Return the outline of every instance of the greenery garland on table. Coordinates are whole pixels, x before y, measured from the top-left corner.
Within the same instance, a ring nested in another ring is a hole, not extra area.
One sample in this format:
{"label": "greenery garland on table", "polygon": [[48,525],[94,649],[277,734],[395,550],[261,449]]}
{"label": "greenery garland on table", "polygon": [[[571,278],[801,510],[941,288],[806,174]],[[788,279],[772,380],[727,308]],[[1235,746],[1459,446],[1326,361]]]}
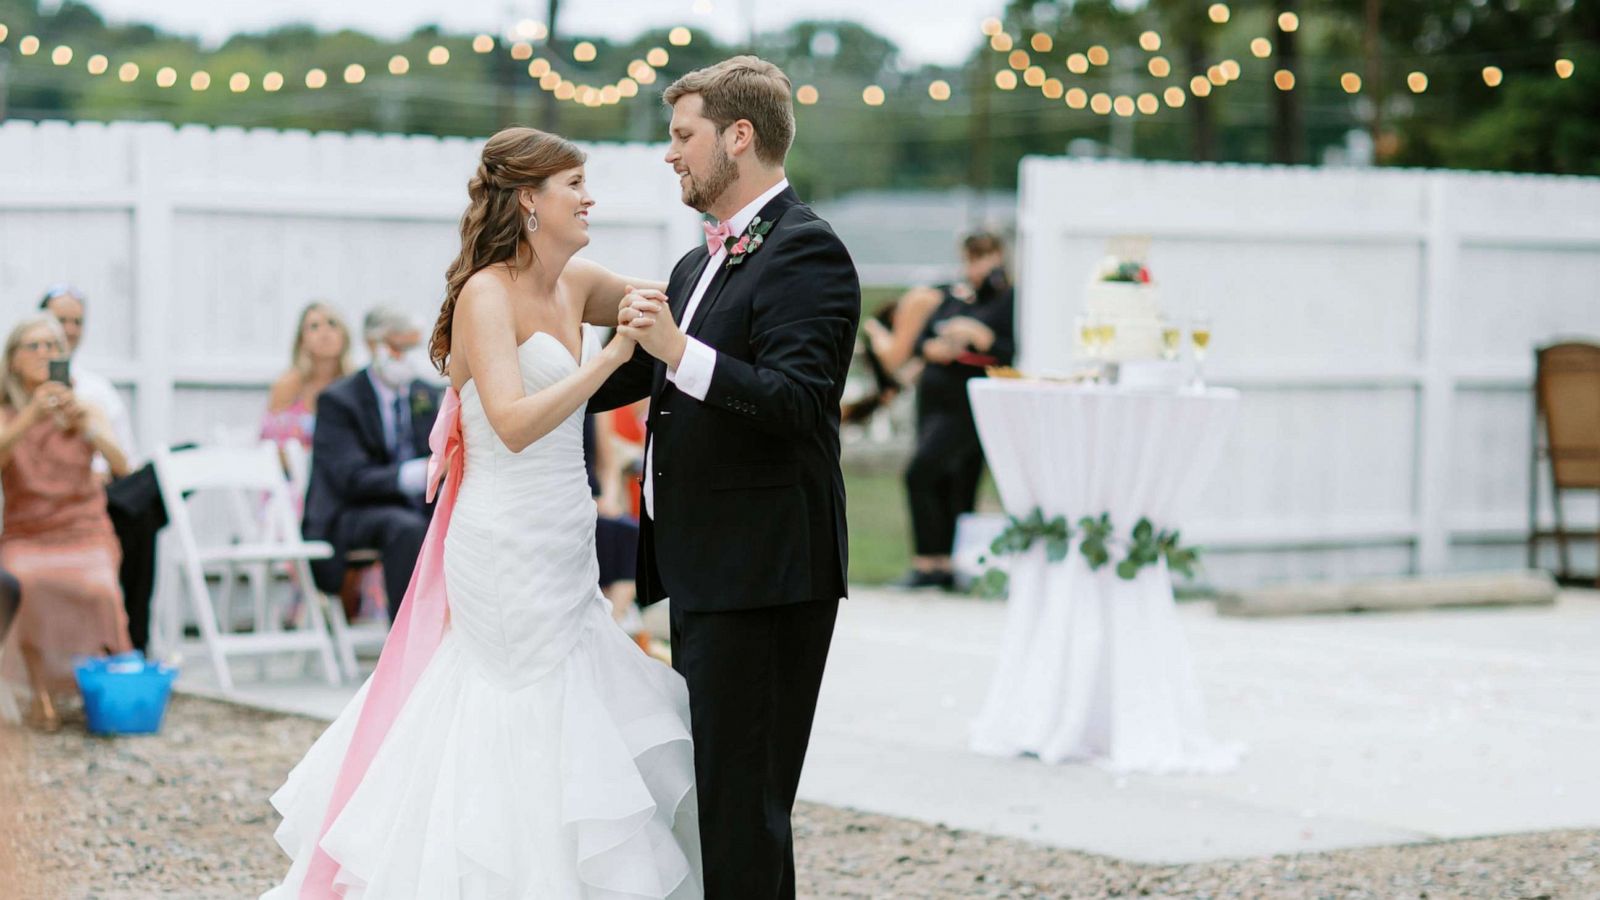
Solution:
{"label": "greenery garland on table", "polygon": [[[1179,545],[1180,532],[1157,529],[1147,518],[1141,518],[1132,530],[1128,540],[1116,540],[1108,511],[1097,517],[1083,517],[1078,521],[1079,549],[1090,569],[1097,571],[1110,562],[1113,547],[1126,547],[1126,553],[1116,565],[1117,576],[1125,580],[1134,580],[1141,569],[1164,558],[1170,571],[1192,579],[1200,551],[1197,547]],[[1008,516],[1008,525],[990,544],[990,555],[998,557],[1026,552],[1037,541],[1043,541],[1048,563],[1060,563],[1069,554],[1074,533],[1064,515],[1045,520],[1041,508],[1035,507],[1027,517]],[[978,582],[981,594],[993,597],[1005,595],[1010,579],[1005,571],[991,566]],[[988,556],[979,559],[980,564],[988,562]]]}

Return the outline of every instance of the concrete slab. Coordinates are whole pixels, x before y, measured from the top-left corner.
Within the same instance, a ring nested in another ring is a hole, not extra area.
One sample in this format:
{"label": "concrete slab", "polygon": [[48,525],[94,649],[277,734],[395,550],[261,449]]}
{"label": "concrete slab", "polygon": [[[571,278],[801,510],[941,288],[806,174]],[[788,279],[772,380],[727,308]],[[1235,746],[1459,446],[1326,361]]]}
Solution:
{"label": "concrete slab", "polygon": [[[1002,604],[860,589],[843,607],[801,793],[805,799],[1148,862],[1191,861],[1600,825],[1600,606],[1597,592],[1567,591],[1554,606],[1262,619],[1221,619],[1208,604],[1186,604],[1181,610],[1216,737],[1244,742],[1251,748],[1239,770],[1222,776],[1118,776],[1084,765],[1048,766],[1031,759],[993,760],[966,751],[967,723],[984,697],[1003,622]],[[350,695],[304,676],[296,663],[271,673],[284,679],[254,684],[252,666],[240,666],[233,700],[330,718]],[[200,664],[185,671],[179,689],[216,695],[208,674]]]}

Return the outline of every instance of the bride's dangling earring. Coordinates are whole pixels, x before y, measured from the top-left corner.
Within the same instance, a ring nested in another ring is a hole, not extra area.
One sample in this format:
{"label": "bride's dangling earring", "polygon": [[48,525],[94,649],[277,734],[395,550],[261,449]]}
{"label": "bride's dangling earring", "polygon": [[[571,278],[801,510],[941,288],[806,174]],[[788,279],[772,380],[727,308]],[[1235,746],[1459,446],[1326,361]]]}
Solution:
{"label": "bride's dangling earring", "polygon": [[525,226],[529,234],[536,233],[539,227],[539,222],[537,216],[536,211],[531,211],[526,221]]}

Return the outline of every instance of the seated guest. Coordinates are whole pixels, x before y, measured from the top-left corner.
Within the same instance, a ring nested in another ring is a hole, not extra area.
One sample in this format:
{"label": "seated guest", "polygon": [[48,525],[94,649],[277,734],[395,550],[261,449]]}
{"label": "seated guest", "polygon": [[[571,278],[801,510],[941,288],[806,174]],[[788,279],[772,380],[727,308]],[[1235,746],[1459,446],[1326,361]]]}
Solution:
{"label": "seated guest", "polygon": [[335,381],[351,373],[351,339],[346,325],[336,310],[321,301],[307,305],[300,314],[291,353],[291,366],[272,385],[261,429],[261,438],[280,444],[293,439],[309,450],[312,442],[318,395]]}
{"label": "seated guest", "polygon": [[624,629],[638,641],[643,625],[636,604],[636,568],[639,534],[638,521],[626,511],[623,486],[627,461],[615,433],[610,412],[584,417],[584,455],[591,492],[596,499],[597,519],[595,546],[601,591],[612,604],[613,616]]}
{"label": "seated guest", "polygon": [[121,550],[119,577],[133,646],[144,651],[148,640],[150,605],[156,567],[157,532],[168,522],[152,467],[138,465],[139,455],[126,405],[110,380],[82,366],[77,357],[86,326],[86,302],[82,292],[64,283],[47,288],[39,307],[57,320],[66,338],[67,354],[71,359],[71,380],[74,393],[84,402],[104,413],[110,424],[111,435],[128,461],[129,474],[113,481],[105,455],[96,452],[92,468],[106,483],[108,510]]}
{"label": "seated guest", "polygon": [[984,460],[967,391],[968,380],[985,375],[986,367],[1011,365],[1014,356],[1013,311],[1014,291],[1004,265],[1004,247],[998,236],[981,232],[967,236],[962,243],[966,279],[940,289],[941,301],[927,318],[914,345],[924,364],[916,396],[917,429],[915,450],[905,476],[914,536],[913,569],[899,582],[902,587],[953,587],[952,554],[957,518],[973,510]]}
{"label": "seated guest", "polygon": [[120,550],[108,515],[104,487],[91,468],[94,454],[102,454],[113,477],[126,474],[127,461],[112,435],[106,415],[78,396],[69,385],[51,379],[50,361],[65,356],[67,341],[58,322],[47,314],[24,319],[9,335],[4,350],[3,388],[0,392],[0,486],[5,498],[4,520],[0,528],[0,566],[16,577],[25,598],[6,643],[5,661],[9,669],[19,656],[33,693],[32,722],[50,731],[60,727],[53,696],[73,689],[73,656],[122,652],[131,648],[117,575]]}
{"label": "seated guest", "polygon": [[382,562],[389,615],[397,614],[423,542],[430,514],[424,502],[429,435],[440,405],[441,390],[417,378],[419,370],[409,357],[422,341],[418,326],[402,312],[380,307],[367,314],[362,331],[373,362],[367,368],[333,383],[320,394],[302,532],[307,539],[328,541],[335,549],[333,558],[312,563],[314,577],[320,590],[338,596],[344,579],[347,554],[354,550],[377,550]]}

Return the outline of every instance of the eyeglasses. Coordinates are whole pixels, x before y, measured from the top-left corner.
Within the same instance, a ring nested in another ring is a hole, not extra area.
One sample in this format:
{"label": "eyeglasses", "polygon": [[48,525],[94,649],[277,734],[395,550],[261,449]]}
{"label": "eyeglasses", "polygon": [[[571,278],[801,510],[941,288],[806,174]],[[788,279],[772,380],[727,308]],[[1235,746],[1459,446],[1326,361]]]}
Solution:
{"label": "eyeglasses", "polygon": [[63,349],[61,344],[57,341],[53,340],[37,340],[19,343],[18,348],[24,350],[35,353],[39,353],[48,351],[59,352]]}

